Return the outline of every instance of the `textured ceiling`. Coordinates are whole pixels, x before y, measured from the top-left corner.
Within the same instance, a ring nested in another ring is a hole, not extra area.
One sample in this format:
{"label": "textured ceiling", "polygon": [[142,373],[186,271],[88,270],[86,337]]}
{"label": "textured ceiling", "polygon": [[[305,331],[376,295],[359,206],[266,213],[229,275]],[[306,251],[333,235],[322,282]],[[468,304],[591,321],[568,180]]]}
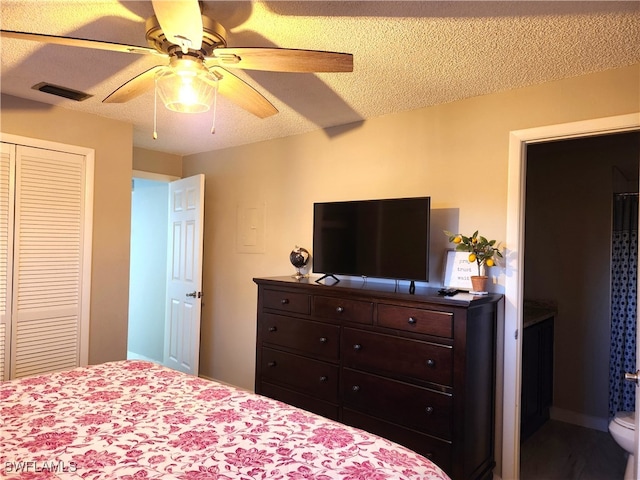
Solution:
{"label": "textured ceiling", "polygon": [[[341,125],[352,124],[377,116],[634,64],[640,63],[640,2],[500,1],[481,2],[393,1],[350,1],[244,2],[203,1],[203,12],[226,27],[229,47],[257,47],[264,46],[348,52],[354,55],[353,73],[300,74],[233,70],[270,100],[281,113],[261,120],[220,96],[214,136],[210,133],[212,114],[176,114],[158,106],[158,140],[152,140],[154,99],[152,91],[122,105],[100,103],[107,95],[134,76],[159,63],[157,59],[146,56],[6,39],[0,44],[2,93],[133,123],[135,146],[178,154],[186,154],[219,149]],[[146,46],[144,20],[153,14],[151,2],[125,1],[0,1],[0,21],[3,29],[60,35]],[[30,89],[32,85],[44,81],[95,95],[84,102],[74,102]]]}

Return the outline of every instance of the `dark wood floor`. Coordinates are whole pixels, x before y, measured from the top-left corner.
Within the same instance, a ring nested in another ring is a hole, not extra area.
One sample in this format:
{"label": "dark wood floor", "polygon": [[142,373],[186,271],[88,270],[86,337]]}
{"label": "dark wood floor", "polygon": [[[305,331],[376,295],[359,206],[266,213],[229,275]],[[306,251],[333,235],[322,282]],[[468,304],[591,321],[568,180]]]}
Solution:
{"label": "dark wood floor", "polygon": [[550,420],[521,444],[521,465],[520,480],[571,480],[575,479],[586,480],[623,480],[626,463],[625,451],[618,446],[609,433],[590,429],[558,421]]}

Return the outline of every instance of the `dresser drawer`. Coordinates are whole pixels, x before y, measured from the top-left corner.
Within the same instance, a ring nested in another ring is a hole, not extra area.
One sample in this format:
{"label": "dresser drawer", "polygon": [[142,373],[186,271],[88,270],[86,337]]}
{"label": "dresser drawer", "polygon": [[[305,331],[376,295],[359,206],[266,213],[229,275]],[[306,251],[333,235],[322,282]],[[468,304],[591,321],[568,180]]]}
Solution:
{"label": "dresser drawer", "polygon": [[343,408],[342,419],[344,423],[381,436],[404,446],[428,458],[441,468],[448,474],[451,475],[452,446],[450,441],[445,441],[414,430],[402,427],[396,424],[379,419],[348,408]]}
{"label": "dresser drawer", "polygon": [[342,373],[342,396],[345,407],[349,407],[403,426],[439,437],[448,440],[452,439],[452,395],[437,392],[424,388],[378,376],[349,369],[344,369]]}
{"label": "dresser drawer", "polygon": [[341,298],[319,296],[315,295],[313,299],[313,312],[316,316],[337,320],[342,320],[366,324],[372,324],[373,314],[373,303],[364,301],[352,300]]}
{"label": "dresser drawer", "polygon": [[279,290],[264,289],[264,293],[263,304],[264,308],[272,309],[308,315],[310,312],[310,295],[305,294]]}
{"label": "dresser drawer", "polygon": [[448,312],[444,312],[425,309],[383,304],[379,304],[377,312],[377,323],[379,326],[448,338],[453,338],[453,314]]}
{"label": "dresser drawer", "polygon": [[413,378],[448,386],[452,386],[453,366],[453,349],[449,346],[349,328],[344,328],[341,345],[343,362],[344,366],[374,371],[407,378]]}
{"label": "dresser drawer", "polygon": [[289,387],[307,395],[330,402],[338,402],[338,366],[304,357],[283,352],[264,347],[263,346],[261,364],[262,380]]}
{"label": "dresser drawer", "polygon": [[269,344],[276,345],[299,351],[310,356],[316,356],[324,359],[337,361],[339,356],[339,341],[340,327],[336,325],[326,324],[268,313],[264,313],[260,318],[260,332],[262,341]]}

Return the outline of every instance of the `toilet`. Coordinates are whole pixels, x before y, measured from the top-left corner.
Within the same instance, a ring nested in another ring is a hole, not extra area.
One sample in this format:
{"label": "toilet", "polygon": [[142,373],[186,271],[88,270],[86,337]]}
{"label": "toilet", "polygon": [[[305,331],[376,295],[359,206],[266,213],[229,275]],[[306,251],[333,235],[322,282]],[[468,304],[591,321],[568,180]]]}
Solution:
{"label": "toilet", "polygon": [[633,480],[633,460],[635,425],[635,412],[618,412],[609,424],[609,432],[617,443],[619,445],[629,454],[625,471],[624,480]]}

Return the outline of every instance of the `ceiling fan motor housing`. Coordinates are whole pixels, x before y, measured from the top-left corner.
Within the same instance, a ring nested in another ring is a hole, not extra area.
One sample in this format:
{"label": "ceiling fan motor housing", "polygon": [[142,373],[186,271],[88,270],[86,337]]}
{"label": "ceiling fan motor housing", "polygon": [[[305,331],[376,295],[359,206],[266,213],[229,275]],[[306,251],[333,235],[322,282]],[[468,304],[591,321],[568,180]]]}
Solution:
{"label": "ceiling fan motor housing", "polygon": [[[216,21],[203,15],[202,18],[203,27],[202,46],[199,52],[204,56],[211,56],[213,52],[216,48],[227,46],[226,35],[226,31],[224,27]],[[149,45],[162,53],[173,55],[176,51],[180,51],[180,46],[174,44],[168,41],[156,17],[152,16],[146,20],[146,38]]]}

